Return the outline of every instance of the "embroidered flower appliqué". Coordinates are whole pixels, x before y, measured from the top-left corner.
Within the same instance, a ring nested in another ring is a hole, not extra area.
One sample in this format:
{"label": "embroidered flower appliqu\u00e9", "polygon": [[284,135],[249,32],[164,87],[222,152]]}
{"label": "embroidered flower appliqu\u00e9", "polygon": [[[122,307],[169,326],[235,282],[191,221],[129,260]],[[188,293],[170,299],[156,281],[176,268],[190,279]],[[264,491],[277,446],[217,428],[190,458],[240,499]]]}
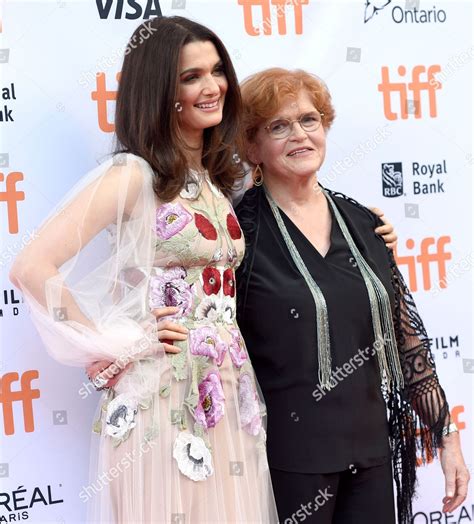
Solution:
{"label": "embroidered flower appliqu\u00e9", "polygon": [[213,327],[206,326],[190,330],[189,335],[189,341],[191,354],[211,357],[215,359],[219,359],[220,353],[223,350],[221,346],[225,344],[218,335],[217,330]]}
{"label": "embroidered flower appliqu\u00e9", "polygon": [[155,230],[157,235],[162,239],[166,240],[172,237],[181,231],[188,223],[192,221],[192,215],[179,203],[165,203],[158,208],[156,214],[156,221]]}
{"label": "embroidered flower appliqu\u00e9", "polygon": [[220,310],[219,312],[220,306],[217,296],[208,296],[201,300],[195,311],[195,316],[197,320],[207,320],[211,322],[217,321],[219,316]]}
{"label": "embroidered flower appliqu\u00e9", "polygon": [[199,401],[195,411],[196,421],[205,427],[210,428],[214,427],[222,418],[224,416],[225,406],[225,399],[220,377],[218,373],[214,371],[208,372],[208,374],[198,386],[199,392]]}
{"label": "embroidered flower appliqu\u00e9", "polygon": [[221,277],[220,273],[218,269],[214,267],[206,267],[202,273],[203,289],[206,295],[218,294],[220,290],[221,286]]}
{"label": "embroidered flower appliqu\u00e9", "polygon": [[186,273],[185,269],[181,267],[177,267],[169,270],[161,270],[159,274],[150,278],[150,288],[149,305],[152,309],[171,306],[180,308],[180,312],[173,316],[179,316],[186,315],[191,311],[193,303],[193,287],[185,281]]}
{"label": "embroidered flower appliqu\u00e9", "polygon": [[215,228],[212,224],[204,215],[195,212],[195,223],[198,230],[203,237],[209,240],[217,240],[217,232]]}
{"label": "embroidered flower appliqu\u00e9", "polygon": [[242,236],[242,232],[239,225],[237,220],[233,214],[232,213],[228,213],[226,220],[227,226],[230,236],[233,240],[240,239]]}
{"label": "embroidered flower appliqu\u00e9", "polygon": [[235,295],[235,283],[234,272],[232,268],[228,268],[224,271],[223,276],[223,289],[224,295],[232,297],[236,296]]}
{"label": "embroidered flower appliqu\u00e9", "polygon": [[260,409],[257,394],[254,388],[252,379],[248,373],[244,373],[239,378],[239,403],[242,428],[248,433],[255,436],[257,435],[262,427],[262,422],[260,414]]}
{"label": "embroidered flower appliqu\u00e9", "polygon": [[196,172],[191,171],[188,175],[185,183],[183,188],[180,193],[180,197],[186,199],[194,200],[198,198],[201,192],[202,188],[203,178]]}
{"label": "embroidered flower appliqu\u00e9", "polygon": [[119,439],[123,438],[136,424],[135,417],[138,411],[138,405],[136,401],[125,394],[120,394],[111,401],[107,406],[106,425],[106,434],[112,437]]}
{"label": "embroidered flower appliqu\u00e9", "polygon": [[189,478],[194,481],[201,481],[213,474],[212,456],[210,452],[202,438],[198,437],[186,432],[180,432],[175,441],[173,449],[173,456],[177,462],[180,472]]}
{"label": "embroidered flower appliqu\u00e9", "polygon": [[245,350],[243,344],[239,329],[230,329],[232,339],[229,345],[229,352],[233,363],[236,367],[240,368],[243,364],[248,358]]}

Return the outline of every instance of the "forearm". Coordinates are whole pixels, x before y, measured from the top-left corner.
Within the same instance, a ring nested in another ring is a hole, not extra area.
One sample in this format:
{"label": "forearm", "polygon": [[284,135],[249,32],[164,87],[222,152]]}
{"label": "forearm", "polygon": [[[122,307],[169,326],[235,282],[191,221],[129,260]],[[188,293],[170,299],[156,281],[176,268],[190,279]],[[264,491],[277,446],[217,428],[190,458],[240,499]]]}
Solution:
{"label": "forearm", "polygon": [[[27,292],[42,306],[48,310],[46,291],[46,281],[54,277],[61,278],[60,273],[55,265],[43,260],[35,260],[35,264],[26,263],[19,261],[14,264],[10,273],[10,279],[14,285],[23,291]],[[83,313],[74,299],[64,282],[61,286],[61,298],[60,302],[61,306],[58,311],[53,311],[53,315],[57,315],[57,321],[62,319],[77,322],[91,329],[96,330],[94,323],[87,317]]]}

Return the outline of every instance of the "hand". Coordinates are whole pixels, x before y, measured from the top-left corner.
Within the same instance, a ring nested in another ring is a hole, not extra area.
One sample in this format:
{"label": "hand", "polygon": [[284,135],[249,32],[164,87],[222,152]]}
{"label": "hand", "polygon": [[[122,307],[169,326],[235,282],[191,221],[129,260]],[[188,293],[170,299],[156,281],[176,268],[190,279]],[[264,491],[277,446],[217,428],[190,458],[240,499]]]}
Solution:
{"label": "hand", "polygon": [[[105,388],[114,387],[127,370],[128,371],[133,364],[133,362],[124,363],[121,368],[121,359],[114,362],[104,360],[95,362],[86,368],[86,372],[92,381],[99,373],[103,372],[102,376],[109,379],[103,387]],[[185,327],[168,319],[164,319],[157,322],[157,336],[166,353],[177,353],[182,352],[180,348],[173,345],[173,341],[180,340],[186,340],[188,331]],[[158,319],[162,319],[163,317],[175,314],[179,312],[179,308],[175,307],[165,307],[152,310],[151,313]]]}
{"label": "hand", "polygon": [[381,219],[384,224],[383,226],[380,226],[375,229],[375,233],[381,235],[387,247],[388,248],[393,250],[396,247],[398,238],[393,226],[388,220],[380,209],[375,207],[368,208],[376,215]]}
{"label": "hand", "polygon": [[105,383],[104,388],[114,387],[127,370],[128,371],[133,364],[132,362],[129,363],[122,368],[120,368],[118,363],[114,363],[111,361],[106,360],[103,360],[95,362],[86,368],[87,374],[92,381],[99,373],[104,372],[104,378],[110,377],[106,384]]}
{"label": "hand", "polygon": [[[172,321],[171,319],[165,319],[157,321],[158,333],[158,338],[163,345],[166,353],[177,353],[182,352],[180,348],[173,345],[173,341],[186,340],[188,335],[188,329],[180,324]],[[162,319],[163,317],[175,314],[179,312],[179,308],[175,307],[165,307],[163,308],[158,308],[151,311],[154,316],[158,319]]]}
{"label": "hand", "polygon": [[445,477],[446,495],[442,500],[443,504],[442,511],[446,513],[454,511],[466,498],[470,476],[463,457],[460,442],[459,432],[455,432],[443,437],[443,447],[440,451],[441,457],[441,465]]}

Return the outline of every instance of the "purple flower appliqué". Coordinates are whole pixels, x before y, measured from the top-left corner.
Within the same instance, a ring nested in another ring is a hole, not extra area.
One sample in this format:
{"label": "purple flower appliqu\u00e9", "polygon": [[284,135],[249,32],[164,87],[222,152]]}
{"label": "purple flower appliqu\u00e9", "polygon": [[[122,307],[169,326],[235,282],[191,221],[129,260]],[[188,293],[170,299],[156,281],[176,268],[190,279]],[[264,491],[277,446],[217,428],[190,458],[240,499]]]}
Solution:
{"label": "purple flower appliqu\u00e9", "polygon": [[243,364],[248,358],[242,342],[242,338],[238,329],[231,329],[232,340],[229,345],[229,350],[231,358],[233,363],[236,367],[240,368]]}
{"label": "purple flower appliqu\u00e9", "polygon": [[219,360],[222,353],[224,350],[225,344],[219,337],[216,329],[212,327],[207,326],[191,330],[189,336],[191,354],[196,355],[209,356]]}
{"label": "purple flower appliqu\u00e9", "polygon": [[196,408],[195,413],[196,420],[202,425],[207,428],[215,427],[224,415],[225,399],[220,377],[218,373],[214,371],[211,371],[198,386],[199,392],[199,402]]}
{"label": "purple flower appliqu\u00e9", "polygon": [[186,273],[185,268],[178,267],[167,270],[162,270],[159,274],[152,277],[150,281],[150,288],[149,305],[152,309],[171,306],[180,308],[180,312],[176,316],[181,316],[186,315],[191,311],[193,303],[193,287],[185,281]]}
{"label": "purple flower appliqu\u00e9", "polygon": [[253,381],[248,373],[244,373],[239,378],[239,402],[241,422],[242,428],[248,433],[255,436],[259,433],[262,427],[262,420],[260,414],[259,402],[256,391],[254,390]]}
{"label": "purple flower appliqu\u00e9", "polygon": [[180,203],[165,203],[158,208],[156,212],[156,225],[155,230],[157,235],[162,239],[166,240],[172,237],[182,230],[193,219],[192,214],[187,211]]}

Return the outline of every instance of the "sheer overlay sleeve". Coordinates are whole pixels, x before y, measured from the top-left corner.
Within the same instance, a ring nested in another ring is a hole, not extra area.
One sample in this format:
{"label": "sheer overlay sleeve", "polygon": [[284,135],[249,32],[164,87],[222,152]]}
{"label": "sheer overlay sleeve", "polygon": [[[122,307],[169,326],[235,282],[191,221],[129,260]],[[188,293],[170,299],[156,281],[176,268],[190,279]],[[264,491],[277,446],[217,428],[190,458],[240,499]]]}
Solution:
{"label": "sheer overlay sleeve", "polygon": [[[130,154],[119,154],[97,167],[83,177],[68,193],[45,220],[38,230],[36,244],[28,246],[18,257],[22,262],[18,265],[29,270],[17,272],[16,283],[21,290],[30,311],[31,317],[50,355],[63,364],[81,366],[102,359],[115,361],[119,359],[130,360],[146,355],[157,355],[161,352],[156,335],[156,320],[149,310],[147,296],[150,271],[154,258],[154,224],[156,209],[156,199],[153,189],[153,173],[149,165],[141,158]],[[41,268],[42,261],[52,261],[47,268]]]}

